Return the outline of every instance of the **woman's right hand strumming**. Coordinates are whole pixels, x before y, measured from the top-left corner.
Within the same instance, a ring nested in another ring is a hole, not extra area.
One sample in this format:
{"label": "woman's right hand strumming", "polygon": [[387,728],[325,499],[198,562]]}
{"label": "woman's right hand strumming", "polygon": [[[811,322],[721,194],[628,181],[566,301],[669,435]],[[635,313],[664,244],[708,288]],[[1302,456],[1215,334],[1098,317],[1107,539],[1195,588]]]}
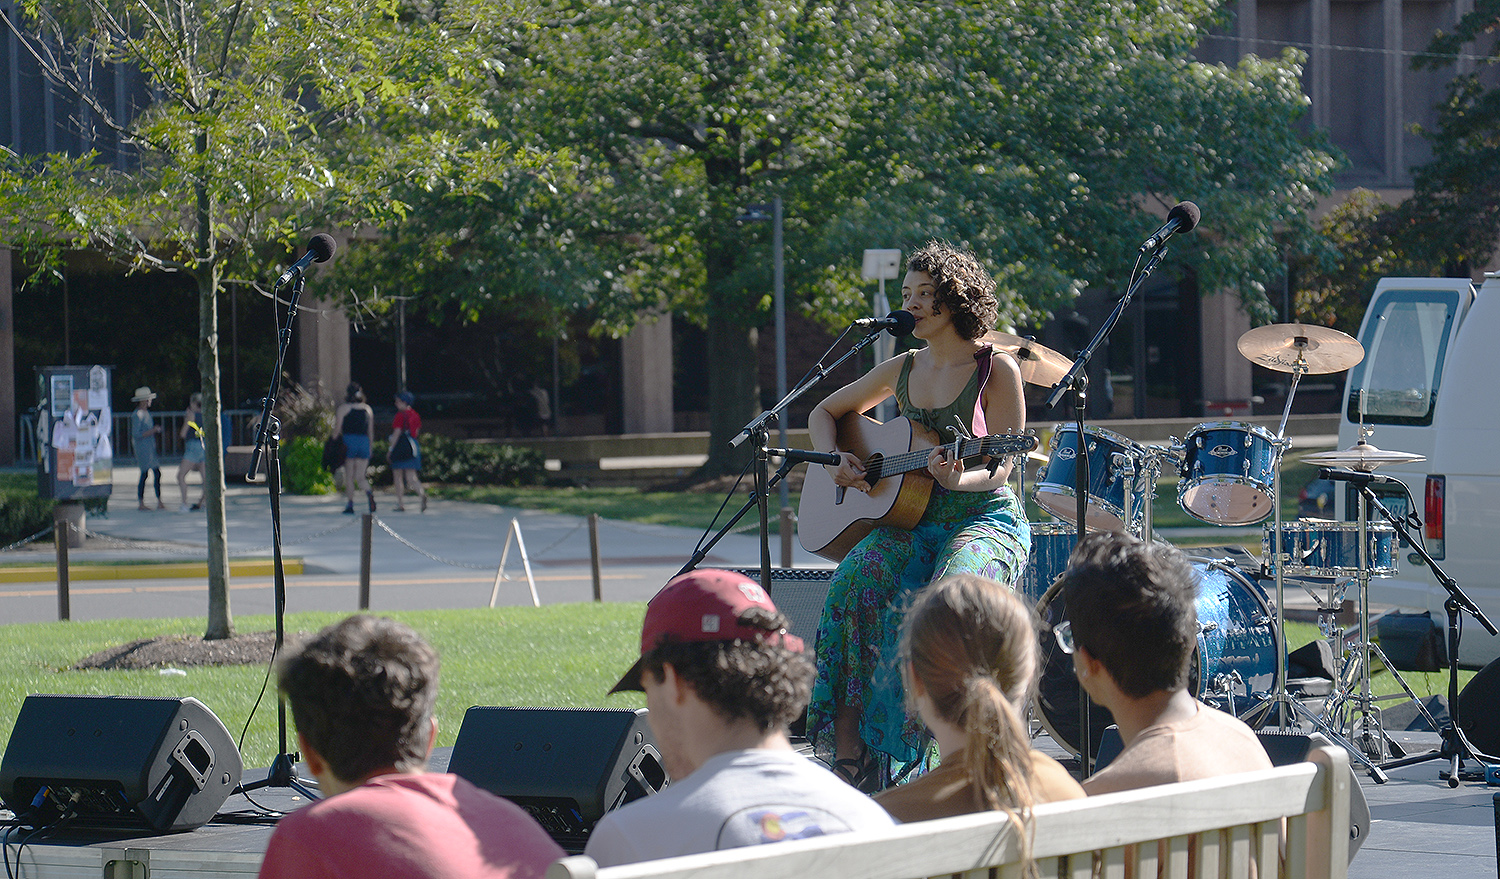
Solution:
{"label": "woman's right hand strumming", "polygon": [[864,492],[869,491],[871,487],[866,480],[866,470],[859,458],[850,452],[841,451],[837,452],[842,460],[836,467],[832,465],[823,465],[831,475],[833,480],[836,485],[855,489]]}

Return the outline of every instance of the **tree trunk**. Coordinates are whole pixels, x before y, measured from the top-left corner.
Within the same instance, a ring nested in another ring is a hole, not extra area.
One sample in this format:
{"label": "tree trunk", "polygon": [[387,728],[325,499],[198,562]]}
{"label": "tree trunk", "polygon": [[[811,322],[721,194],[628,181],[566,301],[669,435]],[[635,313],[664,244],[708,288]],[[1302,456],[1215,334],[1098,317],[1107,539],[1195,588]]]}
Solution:
{"label": "tree trunk", "polygon": [[[204,183],[196,184],[197,206],[197,276],[199,292],[200,339],[198,362],[203,400],[204,439],[205,453],[204,496],[206,512],[208,582],[209,602],[205,640],[226,639],[234,634],[230,605],[223,447],[221,417],[217,296],[220,284],[219,262],[212,234],[212,202]],[[208,151],[207,135],[200,132],[194,145],[200,156]]]}
{"label": "tree trunk", "polygon": [[734,296],[742,299],[748,295],[742,291],[723,292],[722,279],[732,276],[736,265],[736,253],[722,244],[711,242],[707,247],[706,284],[713,300],[707,312],[707,328],[710,435],[708,458],[700,472],[703,476],[716,476],[741,472],[751,457],[755,445],[748,439],[735,448],[729,445],[761,410],[758,383],[759,374],[757,353],[758,329],[750,324],[743,301],[724,301]]}

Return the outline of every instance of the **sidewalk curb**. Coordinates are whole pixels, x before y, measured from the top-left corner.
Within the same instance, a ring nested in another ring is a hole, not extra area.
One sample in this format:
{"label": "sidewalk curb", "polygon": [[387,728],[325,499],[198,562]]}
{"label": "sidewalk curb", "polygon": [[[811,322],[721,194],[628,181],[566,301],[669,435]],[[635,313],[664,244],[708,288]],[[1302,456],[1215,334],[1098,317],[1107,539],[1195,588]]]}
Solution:
{"label": "sidewalk curb", "polygon": [[[68,580],[114,580],[180,578],[207,578],[208,572],[207,562],[190,561],[161,563],[96,563],[88,562],[69,564]],[[9,583],[57,582],[57,569],[55,565],[23,565],[0,567],[0,582]],[[274,560],[253,560],[230,561],[230,576],[272,576],[274,572]],[[298,559],[283,559],[283,567],[285,575],[300,575],[304,573],[303,560]]]}

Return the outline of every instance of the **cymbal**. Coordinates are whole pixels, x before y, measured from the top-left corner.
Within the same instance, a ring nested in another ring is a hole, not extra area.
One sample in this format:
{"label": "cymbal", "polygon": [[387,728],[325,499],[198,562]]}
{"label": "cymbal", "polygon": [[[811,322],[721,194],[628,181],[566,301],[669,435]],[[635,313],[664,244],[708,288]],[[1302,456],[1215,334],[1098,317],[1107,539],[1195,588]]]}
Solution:
{"label": "cymbal", "polygon": [[1018,362],[1023,382],[1046,387],[1052,387],[1065,376],[1073,364],[1072,360],[1035,341],[997,331],[990,331],[982,340],[996,349],[1012,355]]}
{"label": "cymbal", "polygon": [[1305,455],[1302,460],[1308,463],[1322,466],[1343,467],[1372,472],[1376,467],[1386,464],[1410,463],[1425,460],[1425,456],[1406,452],[1382,450],[1367,442],[1360,442],[1347,449]]}
{"label": "cymbal", "polygon": [[1345,371],[1361,362],[1365,353],[1362,345],[1352,337],[1336,329],[1299,323],[1285,323],[1252,328],[1240,336],[1237,345],[1239,352],[1252,362],[1280,372],[1296,372],[1299,356],[1307,374],[1325,374]]}

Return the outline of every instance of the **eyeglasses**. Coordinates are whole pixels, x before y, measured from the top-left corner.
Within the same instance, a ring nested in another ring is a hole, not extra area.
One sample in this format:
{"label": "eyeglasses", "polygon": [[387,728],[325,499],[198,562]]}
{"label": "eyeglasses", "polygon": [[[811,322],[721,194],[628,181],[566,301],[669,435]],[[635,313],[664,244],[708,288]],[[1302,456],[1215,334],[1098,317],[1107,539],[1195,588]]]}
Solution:
{"label": "eyeglasses", "polygon": [[1075,650],[1075,644],[1070,621],[1065,620],[1054,626],[1052,630],[1059,647],[1066,654],[1073,654]]}

